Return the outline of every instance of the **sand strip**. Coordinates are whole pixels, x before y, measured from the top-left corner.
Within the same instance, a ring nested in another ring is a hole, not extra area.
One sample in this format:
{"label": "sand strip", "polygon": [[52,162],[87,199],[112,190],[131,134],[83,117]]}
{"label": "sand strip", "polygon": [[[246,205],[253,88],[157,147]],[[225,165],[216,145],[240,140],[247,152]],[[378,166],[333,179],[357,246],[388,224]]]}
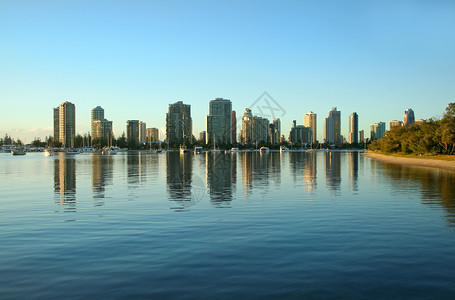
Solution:
{"label": "sand strip", "polygon": [[398,164],[417,167],[423,167],[438,168],[448,170],[455,171],[455,161],[449,161],[433,159],[421,158],[412,158],[391,156],[387,155],[370,152],[365,152],[363,156],[368,157],[387,163]]}

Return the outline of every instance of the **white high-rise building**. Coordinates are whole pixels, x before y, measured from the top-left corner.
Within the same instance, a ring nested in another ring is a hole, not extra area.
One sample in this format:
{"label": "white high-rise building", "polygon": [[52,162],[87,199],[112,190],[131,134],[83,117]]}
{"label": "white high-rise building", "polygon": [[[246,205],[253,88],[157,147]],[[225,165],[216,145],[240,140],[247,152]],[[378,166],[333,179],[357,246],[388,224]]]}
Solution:
{"label": "white high-rise building", "polygon": [[325,143],[334,144],[338,144],[342,142],[341,137],[341,112],[336,109],[338,108],[334,107],[332,109],[325,120],[325,135],[324,137]]}

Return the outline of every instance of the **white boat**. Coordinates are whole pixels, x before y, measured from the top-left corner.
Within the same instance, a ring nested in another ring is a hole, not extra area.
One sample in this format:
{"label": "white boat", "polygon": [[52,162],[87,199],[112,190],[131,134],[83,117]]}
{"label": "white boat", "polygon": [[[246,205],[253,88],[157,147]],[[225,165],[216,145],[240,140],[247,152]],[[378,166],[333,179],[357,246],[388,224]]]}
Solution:
{"label": "white boat", "polygon": [[268,153],[269,152],[269,148],[267,147],[261,147],[260,149],[260,153]]}
{"label": "white boat", "polygon": [[239,152],[239,149],[235,147],[236,148],[231,148],[231,152]]}
{"label": "white boat", "polygon": [[203,148],[198,146],[197,148],[196,146],[194,150],[195,154],[199,154],[202,153]]}
{"label": "white boat", "polygon": [[283,146],[280,146],[280,152],[285,152],[289,150],[289,149]]}
{"label": "white boat", "polygon": [[20,155],[24,155],[27,153],[23,150],[25,149],[16,148],[18,149],[13,149],[12,148],[11,153],[13,156]]}
{"label": "white boat", "polygon": [[187,153],[188,151],[189,150],[185,147],[180,146],[180,153]]}
{"label": "white boat", "polygon": [[53,150],[51,149],[46,149],[43,151],[43,155],[46,156],[53,156],[54,154]]}
{"label": "white boat", "polygon": [[77,149],[70,149],[72,148],[68,149],[65,151],[66,156],[67,155],[73,155],[80,154],[80,151]]}

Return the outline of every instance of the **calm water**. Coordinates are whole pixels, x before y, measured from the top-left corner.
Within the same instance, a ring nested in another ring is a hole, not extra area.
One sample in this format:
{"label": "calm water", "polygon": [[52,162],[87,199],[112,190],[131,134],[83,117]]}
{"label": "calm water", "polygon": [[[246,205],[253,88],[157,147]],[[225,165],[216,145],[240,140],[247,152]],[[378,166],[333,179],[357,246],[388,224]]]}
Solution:
{"label": "calm water", "polygon": [[114,156],[87,155],[46,157],[30,153],[22,158],[0,153],[0,298],[240,298],[359,298],[363,299],[418,298],[449,299],[455,296],[455,173],[384,164],[364,157],[358,153],[323,152],[315,153],[271,153],[263,155],[254,152],[231,154],[180,154],[176,152],[163,154],[127,153]]}

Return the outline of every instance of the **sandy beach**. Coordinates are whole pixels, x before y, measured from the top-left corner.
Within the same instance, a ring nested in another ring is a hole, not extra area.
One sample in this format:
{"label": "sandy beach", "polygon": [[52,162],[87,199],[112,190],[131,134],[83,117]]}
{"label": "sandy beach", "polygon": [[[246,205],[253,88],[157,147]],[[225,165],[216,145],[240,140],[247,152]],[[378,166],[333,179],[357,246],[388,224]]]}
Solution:
{"label": "sandy beach", "polygon": [[455,171],[455,161],[448,161],[435,159],[423,158],[412,158],[391,156],[372,152],[364,152],[365,157],[369,157],[386,163],[398,164],[417,167],[424,167],[444,169],[446,170]]}

